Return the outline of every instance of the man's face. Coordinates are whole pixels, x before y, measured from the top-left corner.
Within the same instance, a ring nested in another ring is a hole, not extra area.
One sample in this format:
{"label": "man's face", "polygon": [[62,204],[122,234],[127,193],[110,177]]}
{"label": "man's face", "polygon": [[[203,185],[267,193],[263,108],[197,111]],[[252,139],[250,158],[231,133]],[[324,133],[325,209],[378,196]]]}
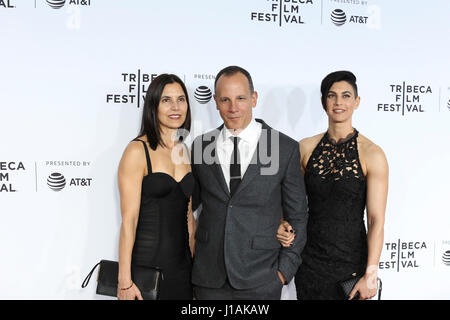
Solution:
{"label": "man's face", "polygon": [[239,130],[237,133],[246,128],[252,119],[252,108],[256,107],[257,99],[257,93],[255,92],[251,93],[248,80],[244,74],[238,72],[230,76],[222,75],[218,80],[216,86],[216,92],[214,96],[216,103],[216,107],[219,111],[225,125],[228,129]]}

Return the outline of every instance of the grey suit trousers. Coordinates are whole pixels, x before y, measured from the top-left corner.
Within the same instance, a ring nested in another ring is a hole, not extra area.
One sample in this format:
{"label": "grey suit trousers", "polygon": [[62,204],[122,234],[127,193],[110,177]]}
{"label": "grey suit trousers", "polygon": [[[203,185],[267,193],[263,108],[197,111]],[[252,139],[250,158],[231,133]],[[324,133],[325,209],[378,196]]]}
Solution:
{"label": "grey suit trousers", "polygon": [[277,279],[271,279],[259,287],[248,289],[236,289],[232,287],[228,280],[224,284],[221,288],[210,288],[198,286],[194,286],[194,294],[197,300],[280,300],[283,284],[277,275]]}

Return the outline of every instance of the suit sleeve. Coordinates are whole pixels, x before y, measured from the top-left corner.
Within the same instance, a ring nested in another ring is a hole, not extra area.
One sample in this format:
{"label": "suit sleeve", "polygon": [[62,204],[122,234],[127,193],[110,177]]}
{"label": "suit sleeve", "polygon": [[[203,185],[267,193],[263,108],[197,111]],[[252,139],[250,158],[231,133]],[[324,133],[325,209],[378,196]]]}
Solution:
{"label": "suit sleeve", "polygon": [[300,151],[297,143],[297,147],[292,151],[286,171],[282,181],[282,202],[284,219],[289,222],[294,229],[296,233],[294,241],[291,247],[282,247],[280,251],[278,268],[285,278],[286,282],[290,282],[295,275],[302,261],[300,255],[306,243],[308,214],[307,209],[307,204],[304,180],[300,164]]}
{"label": "suit sleeve", "polygon": [[198,147],[198,143],[197,139],[192,143],[191,152],[191,168],[193,176],[195,180],[195,184],[194,189],[192,196],[192,210],[193,212],[198,209],[201,203],[201,189],[200,182],[198,178],[197,167],[197,162],[201,160],[202,159],[197,159],[195,156],[196,152],[195,152]]}

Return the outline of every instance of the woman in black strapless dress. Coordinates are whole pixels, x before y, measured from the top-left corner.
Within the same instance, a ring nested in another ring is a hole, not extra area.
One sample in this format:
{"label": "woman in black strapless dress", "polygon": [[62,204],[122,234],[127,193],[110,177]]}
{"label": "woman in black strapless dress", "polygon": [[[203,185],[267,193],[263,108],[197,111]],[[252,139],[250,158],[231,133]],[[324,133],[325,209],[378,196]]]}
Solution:
{"label": "woman in black strapless dress", "polygon": [[[302,254],[302,263],[295,277],[295,281],[298,299],[329,299],[336,300],[347,299],[337,283],[355,276],[361,276],[350,295],[352,299],[358,291],[359,299],[369,299],[377,293],[376,282],[378,265],[383,243],[383,233],[388,184],[388,165],[382,150],[352,127],[352,113],[359,105],[360,98],[357,93],[356,78],[350,71],[340,71],[329,74],[322,82],[321,89],[323,107],[328,115],[329,125],[327,132],[300,141],[301,160],[308,200],[309,215],[306,244]],[[279,238],[282,242],[291,237],[280,227]],[[367,207],[368,230],[367,234],[364,219],[364,212]],[[288,241],[282,245],[290,245]]]}
{"label": "woman in black strapless dress", "polygon": [[190,110],[187,91],[182,81],[176,75],[162,74],[153,80],[148,89],[145,101],[140,135],[128,145],[121,160],[119,168],[119,184],[122,218],[119,247],[119,265],[118,296],[119,300],[142,299],[139,289],[132,281],[130,271],[130,264],[162,268],[163,278],[161,282],[159,299],[170,299],[189,300],[193,298],[191,283],[191,272],[192,256],[194,248],[193,237],[195,230],[195,223],[190,204],[190,200],[194,187],[195,181],[191,173],[188,151],[185,144],[174,138],[180,129],[190,131]]}

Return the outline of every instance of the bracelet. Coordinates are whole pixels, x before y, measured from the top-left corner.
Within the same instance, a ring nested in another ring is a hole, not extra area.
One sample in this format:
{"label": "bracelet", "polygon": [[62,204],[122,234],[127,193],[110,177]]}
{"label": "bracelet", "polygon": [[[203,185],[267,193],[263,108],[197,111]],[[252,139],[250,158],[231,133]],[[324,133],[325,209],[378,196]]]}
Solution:
{"label": "bracelet", "polygon": [[122,291],[128,290],[134,285],[133,281],[130,286],[127,288],[120,288],[120,290],[124,290]]}

